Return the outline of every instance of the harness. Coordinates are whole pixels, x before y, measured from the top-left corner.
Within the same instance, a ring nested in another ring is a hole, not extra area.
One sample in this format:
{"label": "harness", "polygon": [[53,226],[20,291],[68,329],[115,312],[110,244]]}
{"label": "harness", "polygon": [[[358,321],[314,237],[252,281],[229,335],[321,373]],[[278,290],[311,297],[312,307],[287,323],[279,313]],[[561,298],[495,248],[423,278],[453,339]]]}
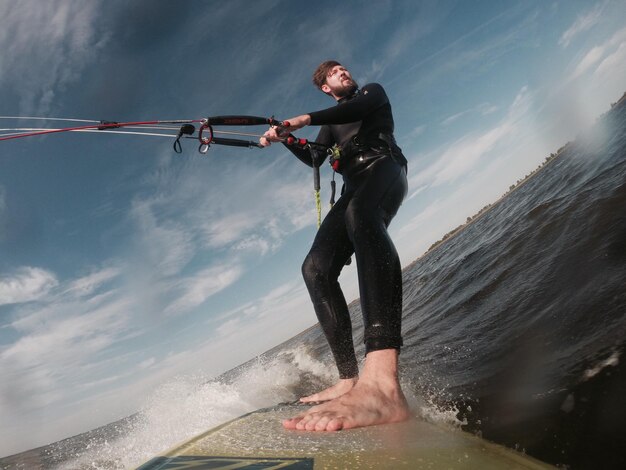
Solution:
{"label": "harness", "polygon": [[[341,172],[342,168],[346,167],[348,161],[358,157],[360,162],[371,160],[373,156],[377,158],[381,155],[388,155],[401,166],[407,167],[407,161],[397,144],[393,135],[384,133],[378,133],[378,141],[371,142],[365,142],[359,134],[356,135],[341,147],[337,145],[331,147],[330,156],[330,164],[335,172]],[[380,145],[382,141],[384,146]]]}
{"label": "harness", "polygon": [[[313,170],[314,192],[317,216],[317,228],[321,225],[320,167],[324,155],[329,156],[329,163],[333,170],[333,176],[330,184],[331,188],[330,207],[335,206],[336,186],[335,175],[342,172],[345,167],[358,156],[360,162],[369,163],[372,159],[377,159],[384,155],[388,155],[397,163],[406,169],[407,161],[397,144],[392,134],[378,133],[379,142],[364,143],[358,134],[351,139],[348,143],[342,146],[336,144],[331,147],[289,135],[284,143],[309,150],[311,157]],[[379,145],[382,141],[384,146]]]}

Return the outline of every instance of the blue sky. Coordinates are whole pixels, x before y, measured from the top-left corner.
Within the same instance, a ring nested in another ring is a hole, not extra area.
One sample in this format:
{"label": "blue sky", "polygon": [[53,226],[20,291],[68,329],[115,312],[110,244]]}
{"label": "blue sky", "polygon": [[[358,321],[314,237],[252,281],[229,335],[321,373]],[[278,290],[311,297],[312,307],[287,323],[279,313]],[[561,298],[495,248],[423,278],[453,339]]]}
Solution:
{"label": "blue sky", "polygon": [[[310,84],[311,72],[319,62],[334,57],[346,65],[360,84],[376,81],[384,85],[394,108],[397,138],[409,161],[409,195],[389,230],[406,266],[442,235],[491,202],[609,108],[626,89],[626,8],[622,1],[380,1],[376,2],[232,1],[0,1],[0,115],[119,120],[193,119],[222,114],[251,114],[284,118],[331,106],[332,102]],[[237,365],[301,331],[316,321],[300,276],[300,264],[316,231],[311,172],[279,145],[264,150],[212,147],[207,156],[198,155],[195,143],[186,143],[183,155],[174,154],[168,139],[75,133],[0,142],[0,431],[2,456],[90,429],[137,411],[149,392],[175,375],[199,372],[212,376]],[[358,297],[354,265],[343,272],[342,282],[349,300]],[[322,200],[329,200],[330,168],[322,168]],[[0,127],[33,126],[34,122],[0,120]],[[312,138],[317,130],[311,127],[299,135]]]}

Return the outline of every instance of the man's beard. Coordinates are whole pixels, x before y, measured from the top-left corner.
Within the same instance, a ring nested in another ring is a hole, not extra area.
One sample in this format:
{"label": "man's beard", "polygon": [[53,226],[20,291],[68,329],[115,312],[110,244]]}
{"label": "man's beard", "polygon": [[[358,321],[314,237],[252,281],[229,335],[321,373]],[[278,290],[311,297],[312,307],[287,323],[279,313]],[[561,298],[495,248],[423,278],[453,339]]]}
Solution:
{"label": "man's beard", "polygon": [[332,93],[339,98],[343,98],[352,95],[358,88],[357,83],[352,79],[350,79],[350,83],[343,84],[335,87],[331,88]]}

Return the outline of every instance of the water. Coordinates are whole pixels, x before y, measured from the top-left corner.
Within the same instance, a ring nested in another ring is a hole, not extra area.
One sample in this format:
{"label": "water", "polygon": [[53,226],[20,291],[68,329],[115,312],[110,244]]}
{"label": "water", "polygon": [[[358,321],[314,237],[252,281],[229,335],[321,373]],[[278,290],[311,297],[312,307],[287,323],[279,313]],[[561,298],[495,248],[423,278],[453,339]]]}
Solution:
{"label": "water", "polygon": [[470,430],[553,463],[581,468],[624,467],[624,434],[626,383],[622,364],[626,333],[626,115],[624,106],[607,115],[593,131],[566,148],[562,155],[461,234],[422,259],[406,275],[407,294],[406,325],[410,374],[415,380],[416,388],[429,394],[435,403],[454,403]]}
{"label": "water", "polygon": [[[401,355],[401,378],[415,414],[436,422],[465,429],[560,466],[571,468],[625,468],[626,410],[626,373],[623,366],[626,341],[626,106],[620,106],[605,115],[591,133],[577,139],[543,169],[459,233],[404,270],[404,348]],[[2,468],[127,468],[212,426],[249,411],[300,396],[336,379],[325,341],[319,329],[313,328],[217,379],[184,376],[158,389],[141,412],[115,424],[1,461]],[[362,329],[358,302],[350,305],[358,353],[362,356]]]}

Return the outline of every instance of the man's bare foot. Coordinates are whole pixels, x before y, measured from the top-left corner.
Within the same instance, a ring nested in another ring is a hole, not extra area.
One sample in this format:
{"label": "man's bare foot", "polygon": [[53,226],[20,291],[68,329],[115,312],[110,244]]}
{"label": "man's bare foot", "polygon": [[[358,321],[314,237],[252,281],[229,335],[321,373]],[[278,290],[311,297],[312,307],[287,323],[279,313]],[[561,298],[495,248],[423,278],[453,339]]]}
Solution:
{"label": "man's bare foot", "polygon": [[358,376],[357,378],[341,379],[334,385],[320,392],[304,397],[300,398],[300,402],[304,403],[328,401],[339,397],[349,392],[356,384],[358,380]]}
{"label": "man's bare foot", "polygon": [[301,415],[283,421],[283,426],[288,429],[314,431],[334,431],[359,427],[403,421],[410,417],[409,409],[397,377],[397,351],[393,349],[370,352],[367,356],[363,373],[356,385],[347,393],[329,402],[314,406]]}

